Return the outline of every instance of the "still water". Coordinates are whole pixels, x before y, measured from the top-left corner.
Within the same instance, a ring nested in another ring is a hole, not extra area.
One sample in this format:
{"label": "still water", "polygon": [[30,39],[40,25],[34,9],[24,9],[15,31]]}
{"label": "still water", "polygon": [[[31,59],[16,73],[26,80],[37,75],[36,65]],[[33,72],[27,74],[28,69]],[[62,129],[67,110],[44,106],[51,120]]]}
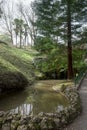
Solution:
{"label": "still water", "polygon": [[68,102],[65,96],[57,92],[52,89],[52,86],[58,84],[59,81],[55,80],[47,80],[45,81],[39,81],[35,83],[35,84],[28,88],[27,88],[24,90],[20,92],[16,92],[2,96],[0,96],[0,111],[10,111],[15,113],[19,113],[23,115],[24,114],[30,114],[34,115],[39,113],[40,112],[56,112],[58,108],[58,106],[63,105],[64,107],[68,105]]}

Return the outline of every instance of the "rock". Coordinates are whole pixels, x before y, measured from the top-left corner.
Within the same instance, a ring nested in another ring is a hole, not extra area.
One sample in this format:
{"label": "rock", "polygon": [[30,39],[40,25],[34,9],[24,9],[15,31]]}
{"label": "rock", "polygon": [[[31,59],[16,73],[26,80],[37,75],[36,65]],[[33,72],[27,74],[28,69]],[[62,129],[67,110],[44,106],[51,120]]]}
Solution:
{"label": "rock", "polygon": [[[55,127],[59,125],[55,125],[55,122],[53,118],[45,118],[41,121],[40,128],[41,126],[41,130],[54,130],[58,127]],[[57,121],[57,123],[58,123],[58,122]]]}
{"label": "rock", "polygon": [[47,122],[47,118],[44,117],[41,122],[40,124],[41,128],[41,130],[48,130]]}
{"label": "rock", "polygon": [[16,130],[19,124],[19,121],[13,120],[12,119],[11,126],[11,130]]}
{"label": "rock", "polygon": [[28,121],[29,123],[32,118],[33,120],[33,117],[29,116],[22,116],[20,120],[20,125],[26,124],[24,125],[28,124]]}
{"label": "rock", "polygon": [[27,116],[22,116],[21,120],[22,119],[27,119],[25,120],[29,121],[34,117],[30,115],[29,116],[25,115]]}
{"label": "rock", "polygon": [[6,112],[0,111],[0,117],[3,117],[5,113]]}
{"label": "rock", "polygon": [[61,124],[66,124],[67,123],[66,118],[64,115],[61,120]]}
{"label": "rock", "polygon": [[0,118],[0,128],[2,128],[3,118]]}
{"label": "rock", "polygon": [[52,117],[51,118],[55,116],[55,114],[53,113],[46,113],[47,118],[48,117]]}
{"label": "rock", "polygon": [[37,115],[42,117],[45,116],[45,113],[43,112],[41,112]]}
{"label": "rock", "polygon": [[28,125],[28,130],[35,130],[35,128],[33,124],[31,123],[29,124]]}
{"label": "rock", "polygon": [[60,123],[60,120],[57,118],[55,118],[54,121],[55,125],[58,127]]}
{"label": "rock", "polygon": [[19,120],[21,119],[21,115],[15,115],[14,120],[18,121]]}
{"label": "rock", "polygon": [[28,124],[28,123],[26,119],[21,119],[20,121],[20,125],[24,125],[22,124],[26,125]]}
{"label": "rock", "polygon": [[6,121],[11,122],[11,120],[14,118],[12,116],[8,116],[6,119]]}
{"label": "rock", "polygon": [[64,110],[64,108],[61,104],[59,107],[58,105],[58,110],[57,110],[59,113]]}
{"label": "rock", "polygon": [[47,120],[47,122],[48,130],[54,130],[55,128],[55,123],[53,119],[54,118],[51,118]]}
{"label": "rock", "polygon": [[26,125],[20,125],[22,126],[18,126],[17,130],[30,130],[28,126]]}
{"label": "rock", "polygon": [[3,118],[0,118],[0,124],[4,123],[3,122]]}
{"label": "rock", "polygon": [[33,117],[32,122],[35,123],[40,123],[42,119],[38,116],[34,116],[36,117]]}

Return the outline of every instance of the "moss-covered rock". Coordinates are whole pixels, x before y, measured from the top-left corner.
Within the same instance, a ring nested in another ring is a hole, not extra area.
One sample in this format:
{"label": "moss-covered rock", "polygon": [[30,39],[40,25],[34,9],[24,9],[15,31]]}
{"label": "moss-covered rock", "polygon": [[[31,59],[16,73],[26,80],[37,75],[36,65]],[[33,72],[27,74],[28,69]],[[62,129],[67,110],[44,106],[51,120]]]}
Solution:
{"label": "moss-covered rock", "polygon": [[13,89],[13,90],[16,89],[21,89],[25,87],[26,85],[27,87],[28,82],[27,78],[22,74],[19,72],[14,72],[6,71],[8,72],[0,73],[0,89],[1,91],[5,91]]}
{"label": "moss-covered rock", "polygon": [[19,127],[15,130],[30,130],[28,126],[26,125],[20,125],[22,126],[17,126]]}
{"label": "moss-covered rock", "polygon": [[20,49],[12,47],[9,46],[4,44],[0,44],[0,92],[2,91],[14,89],[18,89],[23,88],[29,83],[29,84],[33,83],[34,79],[35,81],[35,77],[34,70],[33,72],[34,67],[32,63],[32,61],[36,53],[33,49],[30,48],[29,50]]}
{"label": "moss-covered rock", "polygon": [[11,130],[16,130],[19,125],[19,121],[13,120],[12,119],[11,126]]}

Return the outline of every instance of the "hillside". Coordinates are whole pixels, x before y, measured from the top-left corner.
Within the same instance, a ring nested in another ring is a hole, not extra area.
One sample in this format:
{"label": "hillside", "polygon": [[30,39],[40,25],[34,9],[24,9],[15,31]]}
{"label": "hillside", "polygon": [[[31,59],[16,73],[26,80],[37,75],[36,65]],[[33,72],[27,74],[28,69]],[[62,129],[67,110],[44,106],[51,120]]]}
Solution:
{"label": "hillside", "polygon": [[9,46],[2,43],[0,45],[0,91],[1,91],[3,87],[3,89],[18,88],[26,86],[27,84],[32,82],[34,79],[34,73],[33,69],[34,69],[32,64],[32,60],[35,54],[34,50],[30,49],[26,50],[20,49],[9,47]]}

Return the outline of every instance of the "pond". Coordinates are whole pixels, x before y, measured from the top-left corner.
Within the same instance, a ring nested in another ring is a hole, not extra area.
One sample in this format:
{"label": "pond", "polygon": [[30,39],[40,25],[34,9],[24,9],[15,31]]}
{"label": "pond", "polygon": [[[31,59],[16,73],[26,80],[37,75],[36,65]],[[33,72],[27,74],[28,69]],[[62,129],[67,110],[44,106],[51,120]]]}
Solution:
{"label": "pond", "polygon": [[47,80],[43,81],[39,81],[34,84],[30,87],[29,87],[22,91],[16,92],[9,94],[5,94],[7,95],[0,96],[0,111],[8,111],[16,113],[19,113],[23,115],[27,114],[26,115],[30,114],[35,115],[41,112],[56,112],[58,110],[58,106],[64,106],[64,107],[68,105],[68,101],[65,96],[60,93],[57,92],[52,89],[53,85],[59,84],[57,83],[60,81],[56,80]]}

